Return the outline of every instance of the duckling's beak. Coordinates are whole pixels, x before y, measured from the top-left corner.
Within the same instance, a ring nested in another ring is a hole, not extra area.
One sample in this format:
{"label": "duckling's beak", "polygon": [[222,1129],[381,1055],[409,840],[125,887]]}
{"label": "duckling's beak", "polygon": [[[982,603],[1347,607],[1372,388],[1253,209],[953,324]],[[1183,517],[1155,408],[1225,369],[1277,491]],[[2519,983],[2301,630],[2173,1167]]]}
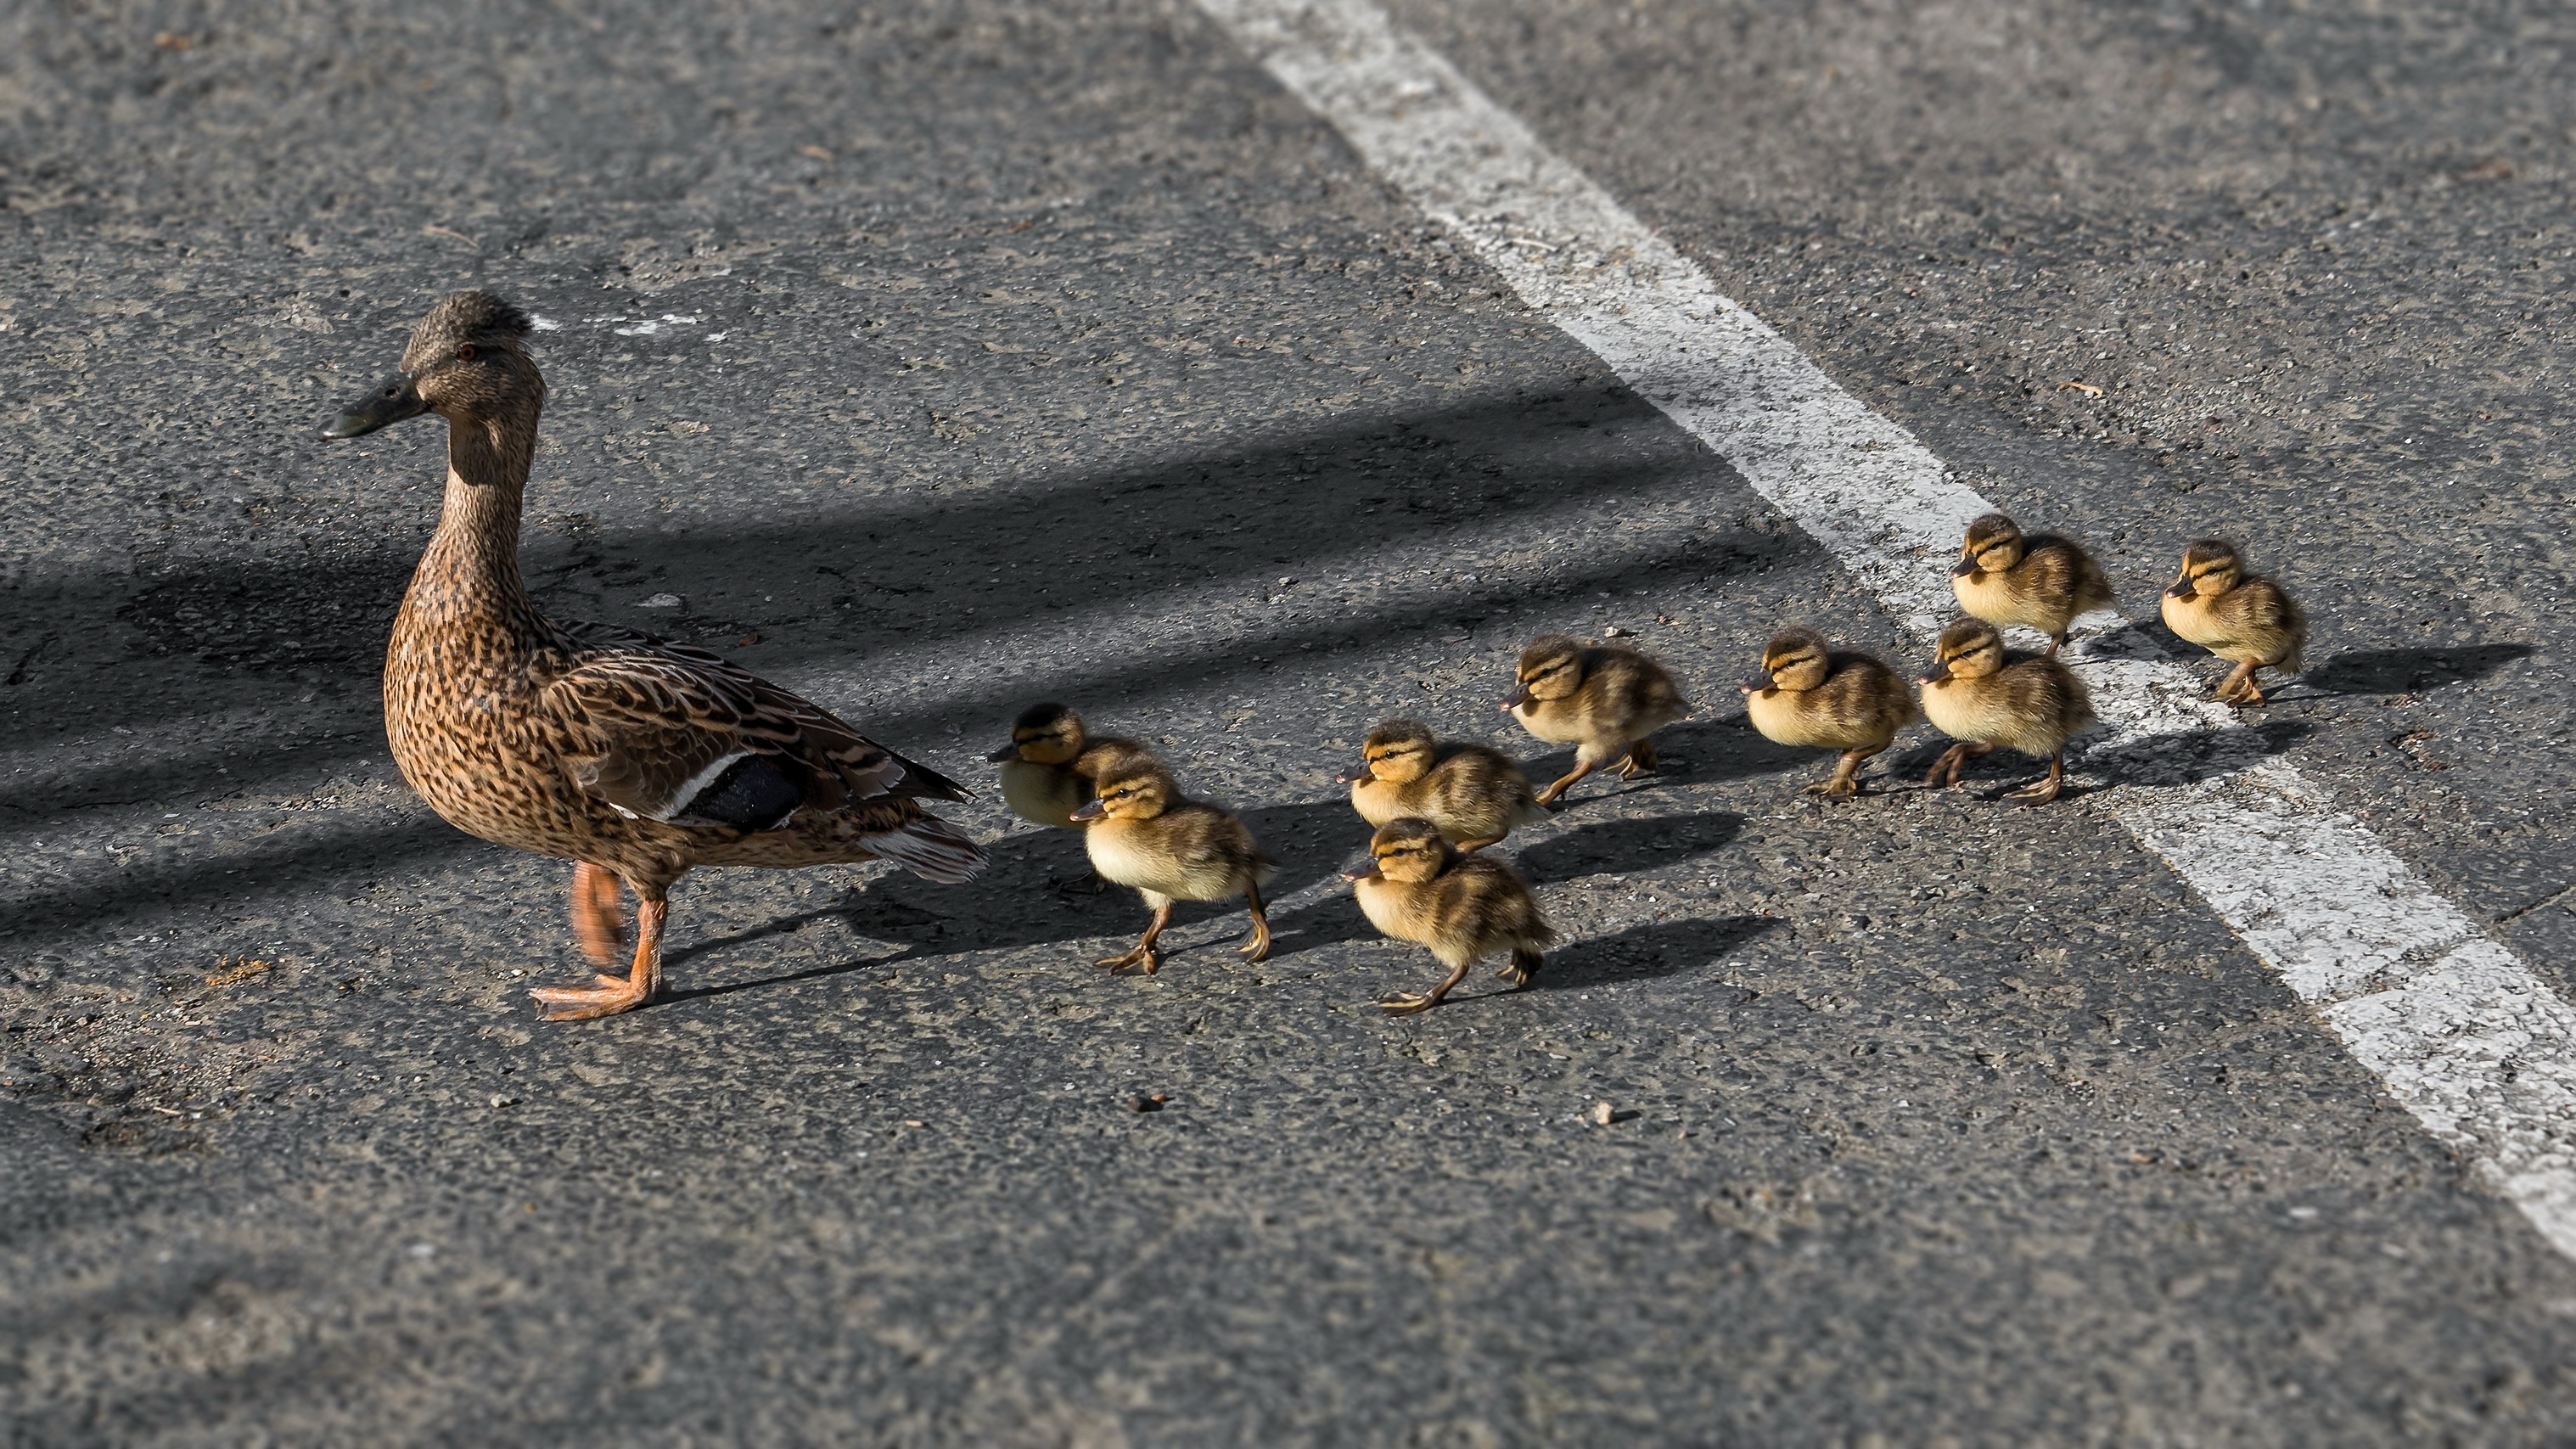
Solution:
{"label": "duckling's beak", "polygon": [[1015,761],[1021,758],[1020,746],[1015,742],[990,753],[987,757],[990,762],[999,763]]}
{"label": "duckling's beak", "polygon": [[1501,702],[1501,710],[1508,711],[1527,703],[1531,697],[1527,684],[1523,682],[1517,682],[1513,688]]}
{"label": "duckling's beak", "polygon": [[1926,674],[1921,677],[1923,683],[1939,683],[1948,681],[1952,677],[1947,663],[1938,663],[1932,672]]}
{"label": "duckling's beak", "polygon": [[1342,773],[1336,777],[1336,782],[1342,784],[1361,784],[1374,782],[1377,778],[1369,766],[1364,765],[1353,771]]}
{"label": "duckling's beak", "polygon": [[2179,580],[2165,591],[2168,597],[2183,599],[2193,597],[2196,591],[2193,581],[2186,577]]}
{"label": "duckling's beak", "polygon": [[1749,695],[1772,687],[1774,682],[1773,675],[1767,671],[1741,682],[1740,687],[1742,692]]}
{"label": "duckling's beak", "polygon": [[1106,813],[1104,801],[1098,799],[1094,799],[1085,803],[1070,813],[1070,818],[1076,821],[1086,821],[1104,818]]}
{"label": "duckling's beak", "polygon": [[323,429],[323,437],[333,439],[355,438],[427,411],[427,405],[418,393],[414,379],[408,374],[398,373],[349,404]]}
{"label": "duckling's beak", "polygon": [[1964,577],[1976,572],[1979,568],[1975,556],[1963,556],[1954,566],[1951,572],[1953,577]]}
{"label": "duckling's beak", "polygon": [[1349,871],[1343,873],[1343,879],[1354,882],[1364,879],[1381,877],[1382,873],[1376,860],[1371,858]]}

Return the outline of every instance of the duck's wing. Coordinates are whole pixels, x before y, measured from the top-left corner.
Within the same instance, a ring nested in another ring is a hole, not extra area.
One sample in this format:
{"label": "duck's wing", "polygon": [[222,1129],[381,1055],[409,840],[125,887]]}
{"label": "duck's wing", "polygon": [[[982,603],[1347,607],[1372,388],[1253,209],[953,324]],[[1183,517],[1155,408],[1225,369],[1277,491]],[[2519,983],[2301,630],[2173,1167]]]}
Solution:
{"label": "duck's wing", "polygon": [[589,625],[564,630],[573,648],[569,666],[543,690],[544,710],[564,735],[566,766],[576,783],[623,812],[672,824],[769,829],[799,809],[830,810],[873,799],[965,799],[955,782],[860,735],[829,712],[704,650],[613,626]]}

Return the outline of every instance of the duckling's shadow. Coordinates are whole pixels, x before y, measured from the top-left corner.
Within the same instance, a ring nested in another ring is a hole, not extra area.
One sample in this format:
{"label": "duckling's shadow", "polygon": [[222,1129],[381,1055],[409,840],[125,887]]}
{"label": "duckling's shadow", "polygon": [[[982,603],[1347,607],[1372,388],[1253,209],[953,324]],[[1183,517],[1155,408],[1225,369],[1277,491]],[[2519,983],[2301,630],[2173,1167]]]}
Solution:
{"label": "duckling's shadow", "polygon": [[[1558,810],[1653,788],[1668,781],[1711,782],[1780,773],[1831,755],[1819,751],[1794,749],[1775,744],[1755,731],[1742,712],[1713,719],[1687,721],[1659,730],[1649,738],[1660,760],[1657,771],[1621,782],[1612,764],[1573,787],[1556,805]],[[1526,775],[1541,788],[1574,769],[1575,751],[1562,749],[1521,762]]]}
{"label": "duckling's shadow", "polygon": [[1668,920],[1639,925],[1609,936],[1574,942],[1548,955],[1544,967],[1526,989],[1536,991],[1585,989],[1665,978],[1718,961],[1785,923],[1779,919],[1762,916],[1734,916],[1715,919]]}
{"label": "duckling's shadow", "polygon": [[2321,692],[2336,695],[2381,695],[2424,692],[2451,684],[2483,679],[2504,666],[2535,653],[2532,644],[2499,643],[2440,649],[2404,649],[2343,652],[2299,676],[2297,681]]}
{"label": "duckling's shadow", "polygon": [[2317,730],[2315,725],[2295,720],[2272,720],[2237,728],[2182,731],[2114,744],[2108,743],[2083,752],[2079,764],[2088,773],[2099,775],[2109,784],[2160,787],[2194,784],[2232,774],[2280,753]]}
{"label": "duckling's shadow", "polygon": [[1534,880],[1560,880],[1595,874],[1618,874],[1662,868],[1723,848],[1734,840],[1745,824],[1744,817],[1726,811],[1695,815],[1606,820],[1572,828],[1535,842],[1517,853],[1517,863]]}

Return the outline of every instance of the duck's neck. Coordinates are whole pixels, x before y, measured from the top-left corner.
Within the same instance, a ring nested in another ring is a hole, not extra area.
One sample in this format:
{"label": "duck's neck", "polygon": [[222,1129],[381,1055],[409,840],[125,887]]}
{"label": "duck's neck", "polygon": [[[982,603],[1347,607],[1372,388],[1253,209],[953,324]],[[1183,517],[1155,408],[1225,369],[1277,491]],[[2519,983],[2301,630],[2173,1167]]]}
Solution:
{"label": "duck's neck", "polygon": [[539,407],[531,403],[514,417],[450,419],[449,462],[440,522],[416,572],[409,602],[416,612],[442,616],[475,615],[518,629],[536,627],[538,618],[519,571],[517,555],[524,491],[532,463]]}

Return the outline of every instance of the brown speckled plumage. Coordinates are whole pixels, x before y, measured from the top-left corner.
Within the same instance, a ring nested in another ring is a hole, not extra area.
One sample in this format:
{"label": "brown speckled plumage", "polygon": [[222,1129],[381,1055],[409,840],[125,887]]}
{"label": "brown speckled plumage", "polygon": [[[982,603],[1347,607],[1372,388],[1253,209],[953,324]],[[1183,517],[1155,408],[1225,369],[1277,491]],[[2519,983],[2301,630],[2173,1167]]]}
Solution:
{"label": "brown speckled plumage", "polygon": [[1464,855],[1453,849],[1433,822],[1404,817],[1378,828],[1370,843],[1370,862],[1351,876],[1363,913],[1384,935],[1426,946],[1448,972],[1429,992],[1391,994],[1378,1003],[1393,1015],[1428,1010],[1459,984],[1477,959],[1508,950],[1512,959],[1499,973],[1514,989],[1526,985],[1543,965],[1543,953],[1558,941],[1525,880],[1510,864],[1482,855]]}
{"label": "brown speckled plumage", "polygon": [[1657,769],[1657,758],[1647,735],[1660,727],[1688,717],[1692,707],[1660,664],[1638,651],[1614,646],[1589,645],[1566,635],[1542,635],[1526,646],[1517,663],[1515,686],[1502,704],[1533,736],[1548,743],[1577,745],[1575,769],[1537,793],[1538,804],[1551,805],[1571,786],[1602,766],[1617,762],[1622,780]]}
{"label": "brown speckled plumage", "polygon": [[1857,771],[1868,758],[1886,749],[1900,730],[1920,716],[1913,693],[1890,667],[1864,653],[1832,651],[1826,638],[1812,629],[1793,627],[1778,632],[1765,648],[1761,675],[1743,686],[1749,719],[1763,736],[1784,745],[1830,748],[1842,752],[1835,775],[1809,789],[1829,795],[1857,794]]}
{"label": "brown speckled plumage", "polygon": [[416,331],[403,359],[404,374],[353,406],[331,432],[347,437],[426,410],[449,421],[449,469],[440,521],[394,620],[383,682],[389,745],[406,780],[446,821],[498,844],[577,861],[575,922],[586,950],[603,961],[621,933],[612,878],[638,895],[642,927],[630,976],[583,988],[539,990],[554,1018],[602,1015],[644,1004],[658,985],[660,928],[668,889],[696,865],[791,867],[889,858],[935,880],[965,881],[982,866],[981,847],[916,802],[964,797],[952,782],[867,740],[828,712],[701,650],[610,626],[557,626],[534,608],[516,565],[521,506],[544,395],[543,379],[523,348],[527,318],[489,293],[466,292],[442,300]]}
{"label": "brown speckled plumage", "polygon": [[1959,741],[1935,763],[1926,780],[1930,785],[1957,784],[1967,759],[2001,746],[2050,761],[2046,777],[2012,796],[2034,806],[2055,798],[2062,788],[2064,743],[2096,723],[2087,688],[2065,665],[2055,659],[2004,650],[1998,630],[1982,620],[1961,620],[1945,630],[1936,643],[1937,669],[1923,681],[1921,700],[1925,716],[1935,726]]}
{"label": "brown speckled plumage", "polygon": [[1399,718],[1379,723],[1362,743],[1363,768],[1341,779],[1350,785],[1353,808],[1374,827],[1407,817],[1429,820],[1458,850],[1471,852],[1502,839],[1514,828],[1543,822],[1547,817],[1521,767],[1500,751],[1478,743],[1438,740],[1421,722]]}
{"label": "brown speckled plumage", "polygon": [[1996,625],[2027,625],[2051,636],[2047,654],[2053,657],[2065,640],[2074,619],[2087,612],[2111,606],[2116,598],[2105,573],[2081,546],[2070,539],[2050,534],[2024,535],[2018,524],[2006,514],[1988,513],[1971,522],[1952,579],[1955,596],[1964,612]]}
{"label": "brown speckled plumage", "polygon": [[2177,579],[2161,598],[2161,618],[2176,634],[2237,665],[2217,688],[2215,698],[2239,704],[2260,704],[2265,701],[2255,675],[2263,667],[2298,671],[2310,629],[2305,614],[2276,580],[2246,573],[2238,549],[2222,539],[2200,539],[2187,547]]}

